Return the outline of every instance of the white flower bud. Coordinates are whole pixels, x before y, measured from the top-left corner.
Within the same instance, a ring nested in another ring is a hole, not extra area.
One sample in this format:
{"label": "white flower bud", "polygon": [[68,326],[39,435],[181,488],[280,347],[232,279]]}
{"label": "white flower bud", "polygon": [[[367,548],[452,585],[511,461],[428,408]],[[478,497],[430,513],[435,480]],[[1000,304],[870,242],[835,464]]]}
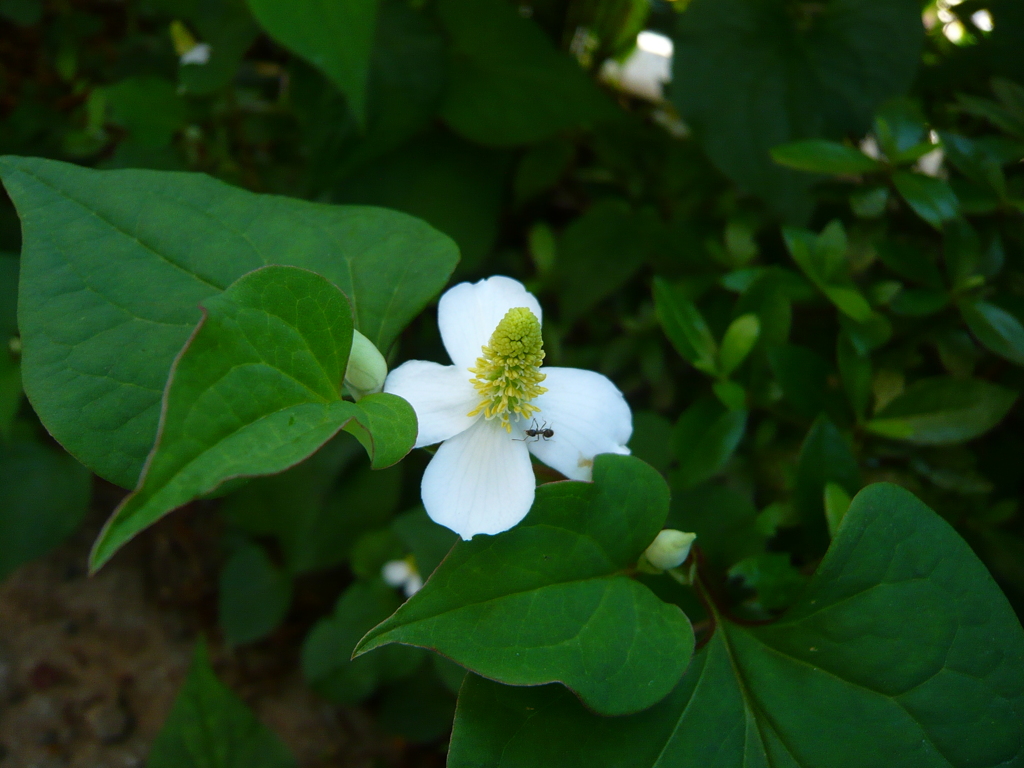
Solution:
{"label": "white flower bud", "polygon": [[345,384],[357,401],[360,397],[382,391],[388,371],[386,361],[379,351],[370,340],[358,331],[354,331],[350,355],[345,375]]}
{"label": "white flower bud", "polygon": [[404,587],[410,579],[415,573],[410,563],[406,560],[394,560],[386,563],[382,566],[381,576],[385,583],[392,587],[397,588]]}
{"label": "white flower bud", "polygon": [[673,529],[663,529],[644,552],[646,558],[653,566],[662,570],[668,570],[679,567],[688,557],[692,545],[697,535],[693,533],[688,533]]}

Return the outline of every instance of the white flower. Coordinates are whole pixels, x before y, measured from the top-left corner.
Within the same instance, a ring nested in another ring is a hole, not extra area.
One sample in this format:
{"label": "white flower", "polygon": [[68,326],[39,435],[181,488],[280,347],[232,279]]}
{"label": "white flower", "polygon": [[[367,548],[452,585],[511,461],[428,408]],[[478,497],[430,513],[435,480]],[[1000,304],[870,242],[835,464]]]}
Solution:
{"label": "white flower", "polygon": [[180,64],[185,65],[204,65],[209,62],[212,51],[211,45],[205,43],[197,43],[180,55]]}
{"label": "white flower", "polygon": [[540,334],[542,313],[537,301],[519,282],[499,275],[479,282],[457,284],[442,296],[437,313],[441,338],[454,366],[415,360],[404,363],[388,375],[383,391],[403,397],[413,406],[420,426],[415,447],[442,443],[423,474],[421,496],[429,517],[467,539],[478,533],[495,534],[513,527],[527,514],[534,500],[535,483],[530,454],[572,480],[591,480],[594,456],[603,453],[629,454],[626,444],[632,432],[631,413],[620,391],[603,375],[580,369],[551,367],[540,369],[544,356]]}
{"label": "white flower", "polygon": [[423,584],[422,578],[409,559],[388,561],[382,568],[381,575],[384,582],[394,588],[401,588],[407,597],[411,597],[422,588]]}

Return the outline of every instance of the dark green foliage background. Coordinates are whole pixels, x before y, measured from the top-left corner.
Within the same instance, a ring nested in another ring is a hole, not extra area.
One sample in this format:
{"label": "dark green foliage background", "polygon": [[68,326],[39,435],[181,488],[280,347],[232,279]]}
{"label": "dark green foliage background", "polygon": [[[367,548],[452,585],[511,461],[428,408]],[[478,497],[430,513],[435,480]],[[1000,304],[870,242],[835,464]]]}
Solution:
{"label": "dark green foliage background", "polygon": [[[702,575],[731,616],[757,623],[798,602],[852,496],[880,480],[907,488],[949,523],[981,558],[1019,616],[1024,612],[1024,227],[1024,17],[1019,0],[966,0],[952,10],[966,31],[958,45],[945,38],[935,5],[912,0],[526,0],[353,0],[344,11],[325,1],[293,15],[271,0],[0,0],[0,154],[44,157],[95,168],[200,171],[242,189],[317,202],[384,206],[419,217],[454,240],[462,253],[455,281],[505,273],[525,282],[544,304],[547,363],[599,370],[618,383],[634,410],[633,452],[665,476],[672,493],[667,525],[697,532]],[[400,603],[378,579],[383,562],[413,554],[425,579],[453,542],[417,508],[421,456],[380,474],[369,471],[354,441],[342,434],[296,468],[229,491],[218,507],[226,524],[219,618],[228,643],[258,642],[288,622],[293,578],[317,570],[336,580],[337,609],[315,625],[302,651],[302,669],[317,692],[340,704],[370,701],[384,726],[416,742],[446,734],[463,668],[417,649],[393,645],[350,662],[348,651]],[[14,302],[22,235],[14,207],[4,199],[0,214],[0,479],[0,576],[55,545],[78,525],[87,507],[88,477],[48,437],[21,394]],[[674,77],[663,103],[633,98],[598,79],[604,61],[625,55],[641,28],[660,30],[675,41]],[[379,317],[375,337],[391,361],[445,358],[429,310],[396,339],[398,319]],[[186,734],[205,697],[224,697],[200,650],[163,759],[194,748]],[[708,645],[708,616],[689,590],[641,578],[660,598],[680,605],[696,627],[700,665],[718,659],[721,632]],[[590,714],[551,687],[516,693],[525,702],[548,702],[585,735]],[[213,47],[208,65],[180,65],[171,23]],[[149,442],[143,434],[132,456],[99,472],[129,486]],[[52,497],[46,518],[25,529],[26,500],[41,487]],[[945,159],[939,176],[925,175],[915,163],[941,144]],[[236,739],[257,726],[230,700]],[[471,678],[468,695],[489,702],[496,685]],[[266,765],[289,765],[271,739]],[[995,21],[990,33],[971,20],[983,8]],[[881,160],[857,149],[869,132]]]}

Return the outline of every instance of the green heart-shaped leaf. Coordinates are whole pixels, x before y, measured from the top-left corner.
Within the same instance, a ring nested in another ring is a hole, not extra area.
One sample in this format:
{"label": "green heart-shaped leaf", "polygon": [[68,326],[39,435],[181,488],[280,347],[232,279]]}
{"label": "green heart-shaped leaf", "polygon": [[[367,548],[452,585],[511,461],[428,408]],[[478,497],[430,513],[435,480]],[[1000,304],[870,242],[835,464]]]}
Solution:
{"label": "green heart-shaped leaf", "polygon": [[627,714],[650,706],[670,692],[689,662],[694,639],[689,622],[676,606],[666,604],[625,574],[660,530],[668,512],[668,489],[657,471],[635,458],[603,454],[596,458],[593,483],[565,482],[541,486],[530,514],[516,528],[493,537],[482,535],[456,546],[423,587],[391,617],[368,633],[356,647],[356,655],[395,642],[430,648],[483,675],[517,686],[560,681],[577,693],[588,706],[604,714]]}
{"label": "green heart-shaped leaf", "polygon": [[99,172],[60,162],[7,156],[0,161],[0,175],[21,216],[24,241],[19,309],[23,346],[22,371],[26,392],[45,426],[66,449],[96,473],[126,488],[134,487],[156,435],[164,386],[172,363],[200,319],[199,304],[254,269],[271,264],[288,264],[321,273],[352,301],[355,327],[385,352],[401,330],[445,284],[458,258],[454,242],[422,222],[397,212],[365,207],[331,206],[247,192],[199,174],[131,170]]}
{"label": "green heart-shaped leaf", "polygon": [[90,564],[97,569],[124,543],[172,509],[216,489],[228,479],[279,473],[310,455],[343,428],[354,433],[370,453],[374,468],[396,462],[412,448],[417,430],[413,409],[403,399],[387,394],[370,395],[357,404],[341,399],[340,389],[352,341],[351,311],[344,295],[324,277],[295,267],[267,266],[244,276],[222,293],[204,301],[206,315],[176,361],[168,382],[158,438],[137,489],[118,506],[95,544]]}
{"label": "green heart-shaped leaf", "polygon": [[1010,606],[977,557],[949,525],[906,490],[881,483],[864,490],[854,500],[829,551],[801,600],[777,623],[746,629],[718,618],[718,630],[695,658],[678,686],[662,703],[640,714],[614,719],[593,716],[560,687],[510,688],[471,676],[461,691],[448,768],[614,765],[619,768],[782,766],[814,768],[1019,766],[1024,762],[1024,635]]}

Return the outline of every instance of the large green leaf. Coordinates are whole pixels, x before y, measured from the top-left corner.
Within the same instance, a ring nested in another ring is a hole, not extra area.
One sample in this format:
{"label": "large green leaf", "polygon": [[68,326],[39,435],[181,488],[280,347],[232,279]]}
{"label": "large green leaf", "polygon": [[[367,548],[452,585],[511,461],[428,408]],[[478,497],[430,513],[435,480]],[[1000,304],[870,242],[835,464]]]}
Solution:
{"label": "large green leaf", "polygon": [[191,669],[167,719],[152,745],[146,768],[294,768],[295,761],[279,738],[259,722],[238,696],[220,682],[211,668],[205,644],[201,641],[197,644]]}
{"label": "large green leaf", "polygon": [[131,170],[98,172],[48,160],[8,157],[0,161],[0,174],[21,215],[24,239],[19,313],[24,351],[22,363],[26,392],[45,426],[74,455],[96,473],[124,487],[133,487],[155,438],[163,389],[171,364],[200,318],[199,303],[223,290],[242,275],[266,264],[288,264],[317,271],[345,292],[353,303],[356,328],[385,351],[400,331],[444,285],[457,260],[456,246],[445,236],[404,214],[370,208],[329,206],[242,191],[202,175]]}
{"label": "large green leaf", "polygon": [[0,580],[18,566],[44,554],[59,543],[76,529],[88,509],[91,483],[88,471],[65,453],[16,436],[9,442],[0,441]]}
{"label": "large green leaf", "polygon": [[866,130],[876,107],[888,97],[903,93],[910,85],[917,68],[923,31],[918,0],[839,0],[822,5],[793,5],[781,0],[695,0],[679,17],[675,36],[672,96],[684,119],[694,127],[713,162],[738,184],[766,198],[778,211],[797,219],[810,207],[804,193],[813,178],[773,163],[770,148],[796,140],[825,137],[836,138]]}
{"label": "large green leaf", "polygon": [[204,300],[205,316],[176,361],[168,381],[158,436],[137,489],[115,510],[96,543],[90,560],[93,568],[101,566],[123,544],[166,513],[196,497],[210,493],[229,479],[277,473],[308,457],[343,428],[353,433],[368,450],[374,467],[389,466],[402,458],[415,442],[416,420],[410,405],[399,397],[382,393],[365,397],[358,404],[341,399],[340,389],[352,341],[351,311],[344,295],[322,276],[296,267],[267,266],[241,277],[223,293]]}
{"label": "large green leaf", "polygon": [[491,145],[512,145],[539,141],[566,129],[575,128],[615,116],[613,105],[569,56],[557,50],[533,21],[521,17],[514,6],[503,0],[439,0],[438,13],[452,40],[448,90],[442,108],[442,117],[458,132],[479,143]]}
{"label": "large green leaf", "polygon": [[693,646],[692,628],[678,608],[661,602],[645,587],[624,574],[658,533],[667,515],[668,489],[656,470],[631,456],[601,455],[595,460],[594,483],[566,482],[542,485],[529,516],[514,529],[496,536],[481,536],[457,545],[429,579],[426,585],[389,619],[368,633],[356,648],[357,655],[387,643],[398,642],[430,648],[479,673],[517,686],[561,681],[593,709],[609,715],[634,712],[654,704],[667,694],[686,668]]}
{"label": "large green leaf", "polygon": [[304,0],[300,3],[289,0],[248,0],[250,10],[267,32],[278,41],[322,70],[347,97],[352,110],[360,121],[364,121],[366,106],[366,89],[376,21],[377,0]]}
{"label": "large green leaf", "polygon": [[949,377],[932,377],[915,382],[866,423],[866,428],[877,434],[922,445],[939,445],[960,443],[979,436],[999,423],[1016,401],[1018,393],[980,379],[956,379]]}
{"label": "large green leaf", "polygon": [[744,628],[719,618],[716,630],[669,698],[644,713],[614,719],[595,717],[559,687],[509,688],[471,676],[461,691],[448,768],[560,766],[636,768],[783,766],[806,768],[855,768],[896,765],[905,768],[1020,766],[1024,763],[1024,635],[1006,599],[970,549],[945,522],[905,490],[882,483],[863,490],[853,502],[824,561],[799,602],[775,624]]}

